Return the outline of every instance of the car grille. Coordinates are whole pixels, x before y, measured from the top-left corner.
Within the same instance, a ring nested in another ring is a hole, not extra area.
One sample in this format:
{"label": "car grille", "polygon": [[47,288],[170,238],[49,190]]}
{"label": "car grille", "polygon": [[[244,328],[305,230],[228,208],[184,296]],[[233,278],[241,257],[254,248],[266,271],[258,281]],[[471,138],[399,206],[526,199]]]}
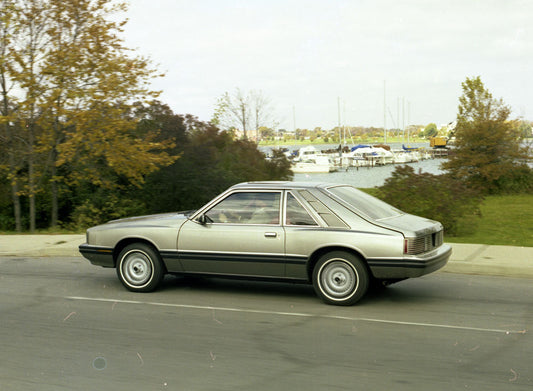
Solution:
{"label": "car grille", "polygon": [[414,238],[406,238],[404,253],[414,255],[427,252],[439,247],[443,244],[443,231],[441,231],[427,235]]}

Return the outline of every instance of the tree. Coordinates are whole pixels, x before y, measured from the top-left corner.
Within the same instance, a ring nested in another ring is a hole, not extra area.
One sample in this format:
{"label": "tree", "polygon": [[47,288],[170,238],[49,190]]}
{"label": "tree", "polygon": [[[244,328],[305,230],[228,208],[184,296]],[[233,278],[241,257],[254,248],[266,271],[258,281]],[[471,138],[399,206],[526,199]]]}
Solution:
{"label": "tree", "polygon": [[190,115],[184,116],[174,114],[169,110],[164,110],[157,104],[144,108],[145,116],[149,121],[141,121],[139,125],[154,128],[159,127],[161,137],[169,138],[175,145],[173,152],[181,157],[175,162],[148,176],[144,188],[138,191],[140,200],[147,205],[149,213],[190,209],[197,208],[233,184],[245,181],[272,180],[286,180],[291,178],[290,163],[281,152],[275,154],[270,160],[258,149],[256,144],[248,140],[235,140],[231,133],[219,129],[211,123],[205,123]]}
{"label": "tree", "polygon": [[424,129],[423,133],[423,137],[428,138],[436,136],[438,133],[437,127],[436,124],[432,123],[429,123]]}
{"label": "tree", "polygon": [[[51,226],[58,222],[60,188],[87,181],[97,186],[110,189],[121,183],[120,178],[140,186],[146,175],[175,160],[165,150],[169,148],[169,144],[157,142],[155,134],[138,136],[136,123],[137,119],[131,116],[133,102],[137,100],[146,101],[154,99],[159,93],[149,89],[150,80],[161,75],[151,68],[149,59],[132,55],[119,36],[126,21],[117,21],[116,13],[126,11],[126,3],[118,0],[1,0],[3,5],[1,21],[0,81],[7,82],[2,84],[3,100],[1,123],[9,143],[20,139],[25,147],[22,169],[17,168],[16,162],[9,163],[8,174],[14,187],[25,184],[15,192],[29,197],[30,231],[35,229],[36,212],[35,197],[39,194],[50,193],[51,215]],[[14,135],[12,123],[21,123],[21,131]],[[6,92],[8,82],[14,86],[12,95]],[[6,26],[13,26],[6,34]]]}
{"label": "tree", "polygon": [[532,124],[525,121],[521,121],[519,126],[519,130],[521,135],[524,139],[533,137],[532,128],[533,130]]}
{"label": "tree", "polygon": [[454,152],[442,166],[455,178],[464,181],[474,188],[490,193],[504,191],[503,184],[509,182],[505,179],[510,177],[517,168],[524,168],[527,157],[527,149],[520,145],[522,139],[517,122],[509,119],[511,109],[500,100],[495,100],[483,84],[480,77],[466,79],[462,84],[463,95],[459,99],[459,104],[455,134],[456,139]]}
{"label": "tree", "polygon": [[260,90],[253,90],[250,94],[251,103],[253,112],[253,119],[255,127],[255,133],[256,141],[259,142],[260,140],[260,128],[269,126],[277,127],[278,124],[275,124],[271,117],[272,117],[272,111],[271,102],[269,98]]}
{"label": "tree", "polygon": [[237,88],[232,95],[227,92],[218,98],[211,123],[225,130],[229,130],[233,128],[242,130],[244,139],[248,139],[248,133],[251,129],[255,129],[255,138],[259,142],[259,129],[262,127],[268,127],[273,125],[272,114],[272,110],[269,98],[261,91],[253,91],[246,93]]}
{"label": "tree", "polygon": [[258,130],[259,134],[259,138],[257,139],[266,140],[274,140],[274,139],[276,135],[276,131],[274,129],[262,126]]}
{"label": "tree", "polygon": [[238,87],[231,96],[227,91],[220,97],[218,98],[213,118],[211,122],[214,126],[219,126],[227,130],[234,128],[242,130],[243,138],[247,140],[247,132],[249,129],[250,118],[251,114],[250,105],[250,98],[244,94]]}
{"label": "tree", "polygon": [[[39,147],[39,139],[41,135],[41,130],[38,123],[40,113],[39,104],[39,99],[42,95],[44,86],[43,82],[44,76],[40,71],[47,45],[46,26],[49,21],[47,9],[47,5],[44,0],[22,0],[12,2],[13,6],[9,10],[13,16],[13,22],[16,26],[16,35],[13,40],[13,45],[9,50],[9,56],[5,59],[10,77],[20,91],[16,116],[18,121],[22,124],[22,132],[16,136],[23,139],[26,146],[24,156],[27,169],[23,173],[26,177],[26,185],[20,192],[27,196],[29,200],[29,213],[30,231],[34,231],[36,227],[36,197],[39,190],[40,180],[43,172],[41,151]],[[17,181],[21,178],[13,178]]]}
{"label": "tree", "polygon": [[10,94],[12,84],[9,78],[9,57],[12,46],[12,42],[13,38],[16,33],[16,28],[13,20],[15,17],[13,0],[0,0],[0,7],[3,11],[0,14],[0,92],[2,97],[2,101],[0,107],[0,140],[3,147],[3,155],[8,158],[1,165],[7,174],[6,180],[9,184],[16,232],[22,231],[21,214],[21,206],[19,192],[19,182],[17,177],[17,173],[20,168],[20,155],[22,148],[19,141],[14,137],[15,131],[14,127],[13,108],[13,103]]}

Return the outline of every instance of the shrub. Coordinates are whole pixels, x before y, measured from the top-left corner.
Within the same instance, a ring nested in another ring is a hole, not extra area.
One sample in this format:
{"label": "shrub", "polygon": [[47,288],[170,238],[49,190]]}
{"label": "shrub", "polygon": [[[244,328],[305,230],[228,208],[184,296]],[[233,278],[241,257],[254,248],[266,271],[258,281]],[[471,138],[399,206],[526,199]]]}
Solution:
{"label": "shrub", "polygon": [[526,163],[521,165],[517,166],[495,181],[494,187],[490,194],[510,194],[533,193],[533,170]]}
{"label": "shrub", "polygon": [[107,199],[99,199],[87,200],[82,204],[77,206],[71,216],[72,220],[66,227],[73,230],[85,229],[92,226],[104,223],[111,220],[143,214],[145,209],[143,205],[135,201],[127,199],[122,199],[112,193]]}

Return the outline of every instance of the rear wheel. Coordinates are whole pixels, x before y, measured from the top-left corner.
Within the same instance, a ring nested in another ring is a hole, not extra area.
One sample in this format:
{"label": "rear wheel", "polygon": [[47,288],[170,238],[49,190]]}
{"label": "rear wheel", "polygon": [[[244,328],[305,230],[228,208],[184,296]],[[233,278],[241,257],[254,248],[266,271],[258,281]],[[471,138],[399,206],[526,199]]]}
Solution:
{"label": "rear wheel", "polygon": [[362,298],[368,289],[369,283],[369,273],[363,261],[355,255],[348,252],[340,251],[336,251],[325,254],[321,257],[315,266],[313,273],[313,285],[316,293],[326,304],[341,305],[347,306],[354,304]]}
{"label": "rear wheel", "polygon": [[127,246],[122,250],[119,256],[116,269],[118,278],[121,282],[128,290],[136,292],[149,292],[155,290],[164,276],[164,268],[160,257],[158,253],[153,247],[143,243],[135,243]]}

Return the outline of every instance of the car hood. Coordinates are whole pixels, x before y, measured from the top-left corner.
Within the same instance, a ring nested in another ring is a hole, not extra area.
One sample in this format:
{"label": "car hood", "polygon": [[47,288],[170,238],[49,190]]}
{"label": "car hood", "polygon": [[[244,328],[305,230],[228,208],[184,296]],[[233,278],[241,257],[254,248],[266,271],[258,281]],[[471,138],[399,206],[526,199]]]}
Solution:
{"label": "car hood", "polygon": [[408,214],[400,215],[376,221],[376,224],[382,227],[398,231],[402,233],[407,237],[411,237],[422,236],[441,231],[443,228],[442,223],[422,217]]}
{"label": "car hood", "polygon": [[143,216],[138,216],[115,220],[110,221],[103,226],[109,227],[112,225],[117,226],[179,226],[185,222],[190,214],[190,212],[175,212],[173,213],[158,214]]}

